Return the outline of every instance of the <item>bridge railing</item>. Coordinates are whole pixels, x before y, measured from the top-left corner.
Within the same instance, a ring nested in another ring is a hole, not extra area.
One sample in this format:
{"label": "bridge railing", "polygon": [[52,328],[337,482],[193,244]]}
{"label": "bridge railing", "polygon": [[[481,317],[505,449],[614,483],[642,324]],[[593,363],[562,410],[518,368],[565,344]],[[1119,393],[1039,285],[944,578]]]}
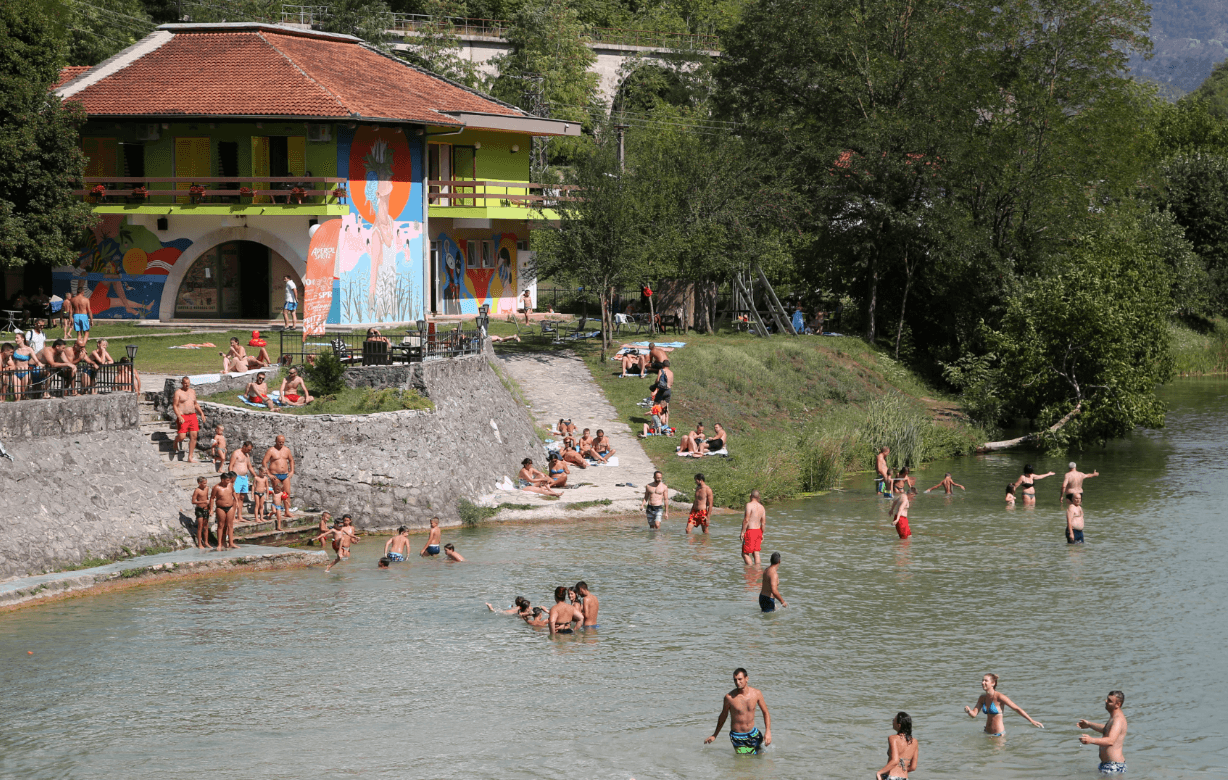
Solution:
{"label": "bridge railing", "polygon": [[[685,50],[720,50],[719,37],[712,35],[632,29],[594,27],[589,29],[590,42]],[[405,35],[432,31],[443,24],[450,25],[452,35],[505,39],[513,23],[507,20],[460,17],[438,17],[416,14],[394,13],[391,33]],[[329,12],[329,6],[282,5],[282,22],[310,26],[318,25]]]}

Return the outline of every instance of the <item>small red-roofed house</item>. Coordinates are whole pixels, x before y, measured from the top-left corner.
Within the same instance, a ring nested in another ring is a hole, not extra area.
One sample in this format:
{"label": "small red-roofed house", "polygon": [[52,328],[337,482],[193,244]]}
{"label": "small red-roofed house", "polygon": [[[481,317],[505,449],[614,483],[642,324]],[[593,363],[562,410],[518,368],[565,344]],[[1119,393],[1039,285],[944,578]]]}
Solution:
{"label": "small red-roofed house", "polygon": [[541,188],[529,181],[529,151],[534,136],[578,135],[578,126],[540,117],[412,66],[349,36],[258,23],[166,24],[129,48],[91,68],[65,68],[53,90],[66,102],[80,102],[88,116],[81,142],[89,161],[82,196],[92,202],[100,224],[82,240],[75,264],[53,270],[53,291],[62,297],[85,286],[96,318],[259,321],[278,318],[286,299],[283,276],[290,275],[300,294],[300,313],[316,333],[326,324],[414,322],[430,313],[476,314],[485,303],[493,314],[514,310],[519,293],[533,285],[525,276],[529,225],[543,217]]}

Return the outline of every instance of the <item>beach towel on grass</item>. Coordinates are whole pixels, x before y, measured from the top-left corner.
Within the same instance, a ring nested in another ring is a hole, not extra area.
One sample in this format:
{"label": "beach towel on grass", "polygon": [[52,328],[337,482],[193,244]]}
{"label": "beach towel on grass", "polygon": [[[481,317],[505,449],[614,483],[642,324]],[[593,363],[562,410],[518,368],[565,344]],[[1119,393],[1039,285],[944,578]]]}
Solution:
{"label": "beach towel on grass", "polygon": [[[247,405],[255,408],[267,410],[269,408],[264,404],[258,404],[250,401],[245,396],[239,395],[238,399]],[[275,405],[279,406],[283,405],[280,399],[280,391],[271,391],[269,396],[273,401]]]}
{"label": "beach towel on grass", "polygon": [[[722,450],[704,453],[705,456],[727,456],[728,454],[727,448],[720,449]],[[675,454],[681,457],[694,457],[693,453],[685,453],[677,450]]]}

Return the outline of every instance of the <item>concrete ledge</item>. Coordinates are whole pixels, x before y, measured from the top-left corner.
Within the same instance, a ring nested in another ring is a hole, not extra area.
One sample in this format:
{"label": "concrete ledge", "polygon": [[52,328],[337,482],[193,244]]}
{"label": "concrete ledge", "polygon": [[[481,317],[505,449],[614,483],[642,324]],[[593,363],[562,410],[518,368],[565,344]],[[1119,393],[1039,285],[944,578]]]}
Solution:
{"label": "concrete ledge", "polygon": [[0,404],[0,441],[10,442],[21,439],[39,439],[47,437],[132,429],[137,427],[139,418],[138,395],[130,392],[114,392],[102,394],[55,398],[34,399]]}
{"label": "concrete ledge", "polygon": [[227,552],[208,552],[192,549],[150,556],[142,556],[95,568],[18,578],[0,584],[0,612],[73,596],[81,596],[115,589],[204,575],[301,567],[327,562],[326,552],[248,545],[241,545],[239,550]]}

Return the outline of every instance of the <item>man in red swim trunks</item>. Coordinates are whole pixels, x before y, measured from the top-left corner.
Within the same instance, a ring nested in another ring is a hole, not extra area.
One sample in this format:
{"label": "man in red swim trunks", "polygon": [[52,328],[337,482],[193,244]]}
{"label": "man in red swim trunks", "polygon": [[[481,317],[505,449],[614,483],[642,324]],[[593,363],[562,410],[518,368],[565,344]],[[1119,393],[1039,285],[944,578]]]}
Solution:
{"label": "man in red swim trunks", "polygon": [[696,485],[693,503],[688,519],[685,531],[688,535],[692,527],[698,528],[702,527],[703,533],[707,534],[709,525],[708,515],[713,504],[713,491],[705,482],[705,476],[701,473],[697,473],[694,478]]}
{"label": "man in red swim trunks", "polygon": [[198,403],[196,395],[188,377],[184,376],[181,380],[181,387],[174,393],[172,408],[175,415],[178,434],[174,442],[176,453],[185,436],[189,436],[189,447],[187,455],[187,462],[196,462],[192,459],[196,449],[198,433],[204,420],[204,415]]}
{"label": "man in red swim trunks", "polygon": [[900,539],[908,539],[911,535],[907,515],[910,502],[907,492],[897,494],[892,506],[891,511],[892,521],[899,535]]}
{"label": "man in red swim trunks", "polygon": [[750,500],[746,505],[740,536],[742,543],[741,552],[745,565],[760,565],[760,552],[764,529],[766,525],[766,511],[760,500],[760,494],[757,489],[751,491]]}

